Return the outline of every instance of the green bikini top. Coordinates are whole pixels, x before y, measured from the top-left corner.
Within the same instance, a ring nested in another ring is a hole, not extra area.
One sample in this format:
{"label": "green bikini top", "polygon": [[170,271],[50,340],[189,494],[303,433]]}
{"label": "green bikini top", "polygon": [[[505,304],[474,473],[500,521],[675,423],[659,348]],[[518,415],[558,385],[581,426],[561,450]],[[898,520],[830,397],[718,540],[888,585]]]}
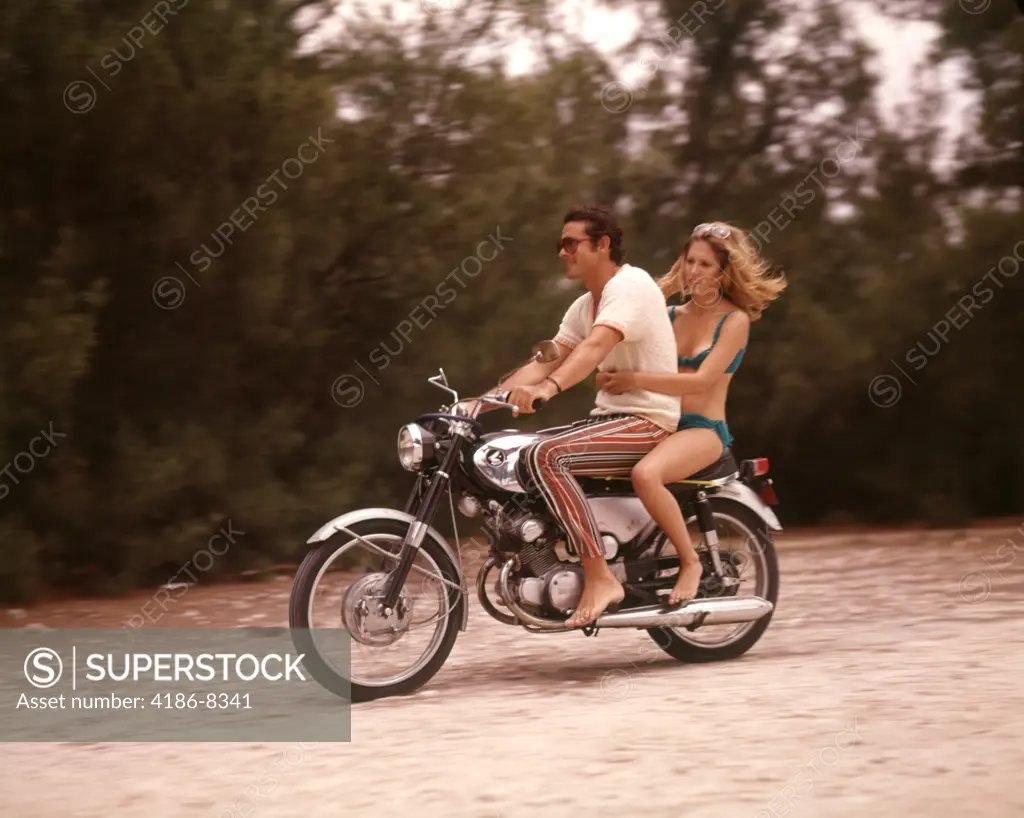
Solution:
{"label": "green bikini top", "polygon": [[[701,365],[714,346],[717,342],[721,328],[725,320],[734,310],[724,315],[718,324],[715,330],[711,346],[704,350],[696,356],[692,357],[678,357],[678,365],[690,367],[696,369]],[[745,346],[739,350],[739,351],[725,372],[730,374],[737,371],[745,353]],[[669,309],[670,320],[674,323],[676,307],[674,306]]]}

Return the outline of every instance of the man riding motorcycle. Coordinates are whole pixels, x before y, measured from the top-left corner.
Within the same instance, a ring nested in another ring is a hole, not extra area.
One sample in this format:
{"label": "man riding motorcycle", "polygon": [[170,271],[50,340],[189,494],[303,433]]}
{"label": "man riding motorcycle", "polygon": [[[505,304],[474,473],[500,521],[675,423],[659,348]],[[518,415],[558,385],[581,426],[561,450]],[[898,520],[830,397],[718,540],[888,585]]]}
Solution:
{"label": "man riding motorcycle", "polygon": [[[548,400],[586,379],[597,368],[603,372],[626,371],[676,374],[677,367],[675,339],[662,292],[649,273],[623,261],[622,232],[614,215],[605,207],[577,207],[565,214],[559,250],[569,280],[582,282],[588,290],[567,309],[555,338],[562,355],[551,363],[531,362],[502,383],[501,389],[512,389],[508,400],[519,412],[532,413],[536,398]],[[590,418],[572,425],[568,430],[527,447],[522,455],[526,472],[544,498],[551,513],[562,523],[585,571],[585,589],[578,606],[566,624],[572,628],[589,624],[624,597],[624,590],[604,559],[601,536],[575,475],[630,476],[633,467],[661,441],[676,430],[680,411],[679,397],[638,389],[615,395],[599,390]]]}

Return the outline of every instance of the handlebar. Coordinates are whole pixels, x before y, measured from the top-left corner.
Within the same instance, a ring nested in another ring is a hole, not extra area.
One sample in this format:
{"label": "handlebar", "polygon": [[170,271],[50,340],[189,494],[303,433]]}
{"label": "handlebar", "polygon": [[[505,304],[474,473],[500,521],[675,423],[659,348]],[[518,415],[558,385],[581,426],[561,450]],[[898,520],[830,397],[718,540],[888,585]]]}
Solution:
{"label": "handlebar", "polygon": [[[546,404],[547,400],[543,398],[535,398],[532,404],[533,411],[537,411],[543,408]],[[511,404],[508,404],[508,399],[512,391],[508,391],[503,393],[499,393],[502,397],[502,401],[511,407]]]}
{"label": "handlebar", "polygon": [[[492,404],[515,410],[517,407],[507,401],[512,391],[507,391],[494,394],[483,395],[475,398],[465,398],[460,403],[469,403],[476,401]],[[532,407],[534,411],[538,411],[546,405],[547,399],[537,397],[532,403]]]}

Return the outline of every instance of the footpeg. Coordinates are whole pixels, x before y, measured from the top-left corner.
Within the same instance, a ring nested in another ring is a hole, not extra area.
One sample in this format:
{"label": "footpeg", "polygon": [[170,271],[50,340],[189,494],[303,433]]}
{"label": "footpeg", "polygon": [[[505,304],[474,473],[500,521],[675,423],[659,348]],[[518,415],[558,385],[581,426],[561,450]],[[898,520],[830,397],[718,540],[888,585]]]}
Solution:
{"label": "footpeg", "polygon": [[[589,623],[570,629],[573,630],[579,630],[586,636],[595,636],[601,627],[593,623]],[[566,611],[566,623],[575,614],[575,610],[571,609]]]}

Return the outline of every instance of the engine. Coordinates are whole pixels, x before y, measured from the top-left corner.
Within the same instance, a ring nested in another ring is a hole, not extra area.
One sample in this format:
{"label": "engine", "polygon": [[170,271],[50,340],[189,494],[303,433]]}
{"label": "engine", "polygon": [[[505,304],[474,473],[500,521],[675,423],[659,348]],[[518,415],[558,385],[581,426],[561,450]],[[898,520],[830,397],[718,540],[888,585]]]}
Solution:
{"label": "engine", "polygon": [[[566,614],[576,608],[582,595],[584,587],[584,572],[579,562],[569,556],[564,542],[560,541],[554,547],[550,544],[528,544],[519,551],[521,568],[516,578],[510,581],[519,604],[539,615]],[[618,545],[613,536],[605,534],[604,539],[606,556],[613,557]],[[609,567],[621,582],[625,580],[625,571],[622,563],[610,563]],[[497,598],[502,596],[496,582],[494,590]]]}
{"label": "engine", "polygon": [[[518,603],[539,614],[564,613],[573,609],[581,597],[583,588],[583,571],[578,562],[573,562],[563,540],[551,541],[560,534],[552,523],[538,515],[526,511],[513,514],[502,512],[491,518],[492,530],[506,546],[499,545],[498,550],[503,552],[516,551],[519,556],[519,569],[511,582]],[[501,605],[502,595],[496,579],[493,588],[494,597]]]}
{"label": "engine", "polygon": [[552,611],[564,614],[576,607],[582,595],[584,584],[584,576],[581,566],[570,564],[557,566],[538,578],[526,578],[519,581],[517,591],[520,603],[525,607],[534,609],[538,612]]}
{"label": "engine", "polygon": [[[487,527],[497,541],[496,551],[500,553],[516,552],[519,556],[519,568],[510,582],[517,603],[539,615],[566,614],[577,606],[584,588],[584,574],[576,554],[546,510],[533,505],[504,504],[491,499],[485,506],[475,498],[463,498],[459,508],[468,516],[475,516],[483,511],[487,519]],[[625,580],[624,565],[613,562],[620,555],[621,545],[654,525],[637,498],[590,498],[591,507],[602,532],[604,555],[614,573]],[[493,587],[494,599],[499,605],[503,604],[501,591],[495,580]]]}

